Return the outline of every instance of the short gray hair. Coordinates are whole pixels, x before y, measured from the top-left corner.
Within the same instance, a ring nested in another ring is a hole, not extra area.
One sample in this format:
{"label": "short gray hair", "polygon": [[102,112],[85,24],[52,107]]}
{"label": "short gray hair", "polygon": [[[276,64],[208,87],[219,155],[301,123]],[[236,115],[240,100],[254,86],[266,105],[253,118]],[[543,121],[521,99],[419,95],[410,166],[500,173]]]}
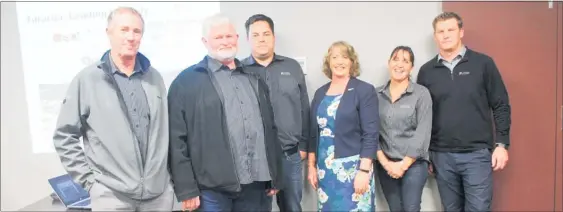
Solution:
{"label": "short gray hair", "polygon": [[202,36],[205,38],[207,38],[212,27],[215,26],[222,24],[230,24],[234,25],[233,21],[227,16],[221,13],[218,13],[203,20],[202,27]]}
{"label": "short gray hair", "polygon": [[131,7],[126,7],[122,6],[124,7],[119,7],[110,12],[110,13],[107,19],[107,27],[109,28],[110,25],[115,15],[116,15],[120,14],[124,12],[128,12],[134,15],[136,15],[141,19],[143,30],[142,30],[144,33],[145,29],[145,23],[143,18],[140,12],[137,10]]}

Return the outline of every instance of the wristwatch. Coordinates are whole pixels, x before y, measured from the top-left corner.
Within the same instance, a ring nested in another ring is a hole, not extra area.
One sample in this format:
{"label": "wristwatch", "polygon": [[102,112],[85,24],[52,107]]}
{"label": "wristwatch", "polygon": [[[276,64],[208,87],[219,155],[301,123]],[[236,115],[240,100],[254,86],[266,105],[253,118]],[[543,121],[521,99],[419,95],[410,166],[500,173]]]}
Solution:
{"label": "wristwatch", "polygon": [[507,150],[508,150],[508,145],[507,145],[503,143],[497,143],[496,142],[495,147],[501,147]]}

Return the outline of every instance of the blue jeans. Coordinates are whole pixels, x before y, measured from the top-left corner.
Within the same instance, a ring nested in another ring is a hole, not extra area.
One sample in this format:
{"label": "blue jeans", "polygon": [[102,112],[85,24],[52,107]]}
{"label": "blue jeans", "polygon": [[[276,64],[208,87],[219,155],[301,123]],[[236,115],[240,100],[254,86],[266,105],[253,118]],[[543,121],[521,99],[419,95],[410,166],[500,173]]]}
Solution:
{"label": "blue jeans", "polygon": [[302,212],[301,204],[303,184],[301,156],[298,150],[296,153],[289,155],[284,154],[283,167],[284,178],[285,188],[277,193],[276,200],[280,211],[285,212]]}
{"label": "blue jeans", "polygon": [[266,192],[269,182],[252,182],[254,183],[241,185],[243,189],[238,193],[227,193],[210,190],[201,190],[201,203],[199,211],[212,212],[235,211],[245,212],[248,211],[257,212],[272,211],[272,197],[268,196]]}
{"label": "blue jeans", "polygon": [[382,190],[389,206],[390,211],[421,211],[421,198],[424,186],[427,180],[428,174],[428,162],[423,160],[416,160],[404,174],[402,178],[395,179],[388,175],[386,171],[378,161],[376,164],[377,170]]}
{"label": "blue jeans", "polygon": [[475,151],[466,153],[431,152],[430,156],[433,164],[441,200],[445,211],[490,211],[493,193],[493,182],[491,162],[492,158],[491,150],[485,149]]}

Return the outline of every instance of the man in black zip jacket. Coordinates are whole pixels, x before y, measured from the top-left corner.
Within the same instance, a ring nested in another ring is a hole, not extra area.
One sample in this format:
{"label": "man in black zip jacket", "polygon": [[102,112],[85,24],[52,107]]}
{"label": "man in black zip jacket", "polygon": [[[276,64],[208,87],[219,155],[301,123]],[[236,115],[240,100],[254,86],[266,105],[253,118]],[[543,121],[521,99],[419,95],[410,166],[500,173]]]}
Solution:
{"label": "man in black zip jacket", "polygon": [[433,166],[444,211],[490,211],[493,192],[493,183],[492,174],[493,170],[501,170],[506,166],[508,159],[509,134],[511,121],[509,100],[507,92],[501,76],[492,58],[484,54],[469,49],[461,43],[461,39],[464,33],[462,20],[455,12],[444,12],[436,17],[433,22],[435,40],[440,50],[439,54],[421,67],[418,76],[418,83],[427,87],[431,94],[433,101],[433,123],[430,148],[431,153],[430,158]]}
{"label": "man in black zip jacket", "polygon": [[170,123],[170,165],[176,196],[183,204],[183,209],[192,211],[199,208],[203,211],[272,211],[272,197],[278,190],[283,188],[282,177],[282,151],[279,143],[267,86],[258,76],[248,72],[236,58],[238,39],[238,35],[229,18],[219,14],[204,20],[202,41],[210,52],[202,61],[181,72],[171,84],[168,95]]}

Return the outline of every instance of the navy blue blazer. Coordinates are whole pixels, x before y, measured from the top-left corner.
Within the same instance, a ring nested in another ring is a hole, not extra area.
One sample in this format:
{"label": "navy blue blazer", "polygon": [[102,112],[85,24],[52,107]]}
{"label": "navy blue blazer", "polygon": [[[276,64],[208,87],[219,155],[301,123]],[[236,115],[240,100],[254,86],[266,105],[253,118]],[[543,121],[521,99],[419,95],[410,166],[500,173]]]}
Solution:
{"label": "navy blue blazer", "polygon": [[[339,104],[336,114],[335,129],[333,129],[334,136],[334,158],[342,158],[359,154],[361,158],[376,158],[376,152],[378,148],[379,132],[379,106],[377,94],[374,86],[356,78],[350,78]],[[319,105],[325,96],[330,86],[330,82],[321,87],[316,91],[311,104],[311,113],[310,120],[311,128],[310,138],[307,151],[317,153],[318,139],[320,133],[317,121],[317,112]]]}

